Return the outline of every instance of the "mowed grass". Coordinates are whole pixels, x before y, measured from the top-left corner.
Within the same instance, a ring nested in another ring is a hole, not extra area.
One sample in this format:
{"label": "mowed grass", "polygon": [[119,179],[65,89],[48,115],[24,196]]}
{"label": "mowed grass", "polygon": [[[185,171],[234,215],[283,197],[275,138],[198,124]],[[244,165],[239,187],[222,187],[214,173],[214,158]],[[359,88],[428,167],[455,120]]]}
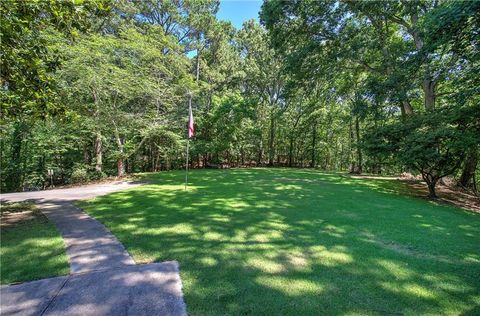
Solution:
{"label": "mowed grass", "polygon": [[16,212],[29,211],[33,211],[33,216],[12,225],[4,226],[0,229],[0,284],[8,284],[69,274],[69,265],[64,246],[63,240],[55,225],[49,222],[46,217],[37,210],[35,210],[33,205],[29,205],[21,203],[12,205],[2,206],[2,212],[11,211]]}
{"label": "mowed grass", "polygon": [[190,173],[191,186],[185,192],[183,186],[184,172],[166,172],[150,176],[152,184],[83,202],[79,205],[103,223],[117,236],[137,262],[179,260],[187,309],[190,315],[413,315],[426,314],[437,315],[480,314],[480,215],[401,195],[401,184],[386,180],[360,180],[308,170],[270,169],[240,169],[236,170],[195,170]]}

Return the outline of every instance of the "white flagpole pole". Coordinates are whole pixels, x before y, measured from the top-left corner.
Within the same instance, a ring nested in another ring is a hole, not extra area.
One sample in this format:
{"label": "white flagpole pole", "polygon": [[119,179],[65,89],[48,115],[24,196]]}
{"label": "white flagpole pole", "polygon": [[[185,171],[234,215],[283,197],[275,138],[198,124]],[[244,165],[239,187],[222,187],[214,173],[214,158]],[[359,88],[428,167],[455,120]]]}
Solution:
{"label": "white flagpole pole", "polygon": [[187,140],[186,162],[186,166],[185,181],[185,190],[187,190],[188,176],[188,172],[189,156],[189,137]]}

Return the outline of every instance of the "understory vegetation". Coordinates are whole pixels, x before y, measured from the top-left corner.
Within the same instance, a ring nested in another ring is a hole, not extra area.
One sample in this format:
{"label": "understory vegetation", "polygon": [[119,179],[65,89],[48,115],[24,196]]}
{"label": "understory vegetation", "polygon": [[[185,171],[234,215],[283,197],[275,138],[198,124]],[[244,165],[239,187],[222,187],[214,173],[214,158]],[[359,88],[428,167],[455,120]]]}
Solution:
{"label": "understory vegetation", "polygon": [[401,183],[394,180],[353,179],[338,173],[325,173],[320,171],[279,168],[270,169],[195,170],[191,172],[188,191],[183,186],[184,172],[173,171],[147,175],[151,184],[78,203],[91,215],[103,223],[116,235],[137,263],[156,262],[175,260],[179,261],[184,295],[189,315],[319,315],[477,315],[480,304],[480,214],[440,205],[435,202],[404,196]]}
{"label": "understory vegetation", "polygon": [[1,58],[1,190],[5,192],[47,188],[53,185],[81,182],[129,173],[185,168],[186,123],[189,100],[192,104],[197,134],[190,142],[192,168],[219,168],[237,166],[276,166],[307,167],[355,173],[396,174],[408,172],[421,176],[429,186],[431,198],[436,196],[435,187],[443,176],[454,177],[460,187],[475,192],[479,180],[480,106],[479,52],[480,1],[347,1],[265,0],[260,13],[260,22],[250,19],[238,30],[231,23],[217,19],[219,1],[172,1],[154,0],[16,1],[2,1],[0,8],[2,51]]}

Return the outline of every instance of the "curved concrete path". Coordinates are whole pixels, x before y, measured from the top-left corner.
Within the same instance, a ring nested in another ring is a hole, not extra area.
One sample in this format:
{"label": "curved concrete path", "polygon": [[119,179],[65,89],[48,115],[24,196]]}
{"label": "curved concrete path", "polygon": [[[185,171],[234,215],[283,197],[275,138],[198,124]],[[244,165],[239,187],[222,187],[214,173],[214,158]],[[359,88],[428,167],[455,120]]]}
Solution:
{"label": "curved concrete path", "polygon": [[84,272],[121,267],[127,265],[134,265],[135,263],[123,246],[114,235],[109,232],[106,227],[69,202],[65,201],[43,201],[38,203],[40,209],[58,228],[64,240],[66,250],[70,265],[70,269],[72,273]]}
{"label": "curved concrete path", "polygon": [[71,272],[69,276],[52,278],[20,284],[0,287],[0,315],[186,315],[178,264],[176,261],[140,265],[136,265],[121,243],[100,223],[69,202],[83,198],[89,198],[137,186],[142,183],[124,182],[116,182],[108,184],[93,185],[64,189],[6,194],[1,195],[1,200],[14,202],[29,200],[34,200],[49,220],[56,224],[65,242]]}

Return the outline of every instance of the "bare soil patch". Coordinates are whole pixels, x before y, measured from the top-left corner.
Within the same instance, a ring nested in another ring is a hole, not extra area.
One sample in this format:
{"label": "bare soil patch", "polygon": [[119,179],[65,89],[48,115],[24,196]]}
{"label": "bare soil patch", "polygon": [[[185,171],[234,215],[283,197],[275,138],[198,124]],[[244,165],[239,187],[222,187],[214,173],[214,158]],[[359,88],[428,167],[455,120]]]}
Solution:
{"label": "bare soil patch", "polygon": [[16,225],[27,223],[30,221],[35,220],[48,221],[46,217],[37,209],[33,203],[27,202],[21,202],[19,203],[2,203],[0,217],[0,228],[5,229],[10,228]]}
{"label": "bare soil patch", "polygon": [[[473,212],[480,213],[480,198],[470,193],[464,191],[458,188],[448,186],[440,184],[438,184],[436,190],[438,198],[436,201],[453,206],[459,207]],[[415,181],[405,180],[411,190],[412,195],[424,198],[428,195],[428,189],[425,183],[419,181]]]}
{"label": "bare soil patch", "polygon": [[[480,198],[469,192],[467,192],[459,188],[455,187],[452,181],[444,181],[450,185],[439,183],[436,189],[438,199],[432,200],[440,204],[444,204],[461,208],[473,212],[480,213]],[[424,199],[428,199],[428,187],[424,182],[416,177],[401,176],[401,177],[386,176],[358,175],[349,175],[349,177],[356,179],[363,179],[386,180],[400,181],[407,184],[407,190],[404,190],[406,194]]]}

